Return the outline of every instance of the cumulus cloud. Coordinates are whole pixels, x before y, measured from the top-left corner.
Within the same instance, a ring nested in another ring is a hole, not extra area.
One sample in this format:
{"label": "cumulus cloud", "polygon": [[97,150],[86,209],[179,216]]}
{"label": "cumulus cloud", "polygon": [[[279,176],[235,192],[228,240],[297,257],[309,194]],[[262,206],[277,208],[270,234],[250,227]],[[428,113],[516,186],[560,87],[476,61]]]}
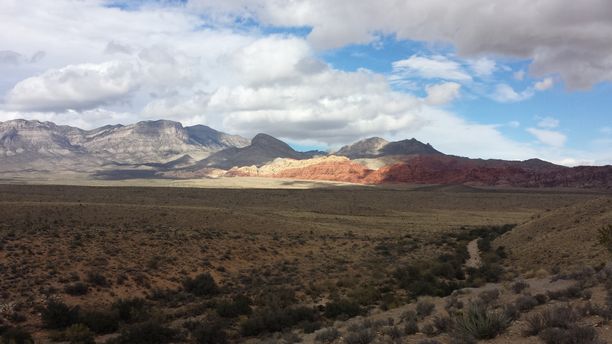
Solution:
{"label": "cumulus cloud", "polygon": [[28,78],[18,83],[7,95],[7,106],[11,108],[28,111],[76,109],[85,109],[92,108],[125,96],[136,89],[141,82],[138,78],[139,66],[132,63],[117,61],[111,61],[99,64],[86,64],[74,65],[48,71],[38,76]]}
{"label": "cumulus cloud", "polygon": [[477,76],[482,77],[487,77],[493,74],[497,67],[495,61],[485,57],[483,57],[476,60],[469,61],[470,68]]}
{"label": "cumulus cloud", "polygon": [[531,89],[527,89],[523,91],[519,92],[515,91],[510,85],[503,83],[497,85],[492,96],[493,99],[499,102],[504,102],[502,103],[511,102],[517,102],[525,100],[529,98],[534,94]]}
{"label": "cumulus cloud", "polygon": [[453,82],[446,82],[440,84],[428,85],[426,88],[427,96],[425,100],[428,104],[435,105],[441,105],[446,104],[452,101],[458,97],[460,91],[461,85],[457,83]]}
{"label": "cumulus cloud", "polygon": [[396,61],[392,63],[393,71],[393,79],[402,79],[418,77],[428,79],[438,79],[460,81],[468,81],[472,79],[459,63],[451,60],[444,56],[436,55],[430,57],[413,55],[407,59]]}
{"label": "cumulus cloud", "polygon": [[394,0],[362,1],[341,0],[333,1],[322,0],[300,1],[258,0],[234,0],[220,3],[212,0],[190,0],[187,7],[223,17],[219,14],[255,18],[269,25],[284,26],[305,26],[313,28],[307,38],[315,47],[323,49],[340,47],[352,43],[365,43],[374,41],[379,33],[394,33],[398,39],[452,43],[462,56],[478,56],[482,54],[491,54],[531,60],[529,71],[536,76],[560,74],[569,88],[588,88],[599,82],[612,80],[612,47],[610,40],[612,3],[604,0],[591,0],[569,3],[553,0],[529,1],[525,0],[496,2],[492,3],[487,0],[472,0],[451,2],[440,0],[398,2]]}
{"label": "cumulus cloud", "polygon": [[544,129],[534,128],[527,128],[526,130],[531,134],[536,137],[537,140],[544,144],[558,148],[563,147],[566,141],[567,137],[563,133],[556,131]]}
{"label": "cumulus cloud", "polygon": [[539,91],[544,91],[550,89],[553,85],[554,83],[552,78],[546,78],[542,80],[537,82],[534,84],[534,88]]}

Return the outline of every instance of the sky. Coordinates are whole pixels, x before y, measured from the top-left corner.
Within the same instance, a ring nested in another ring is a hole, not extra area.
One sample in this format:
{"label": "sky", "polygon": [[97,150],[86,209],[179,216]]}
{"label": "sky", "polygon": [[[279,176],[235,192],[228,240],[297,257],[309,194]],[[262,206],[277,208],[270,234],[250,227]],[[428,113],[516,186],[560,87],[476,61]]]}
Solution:
{"label": "sky", "polygon": [[280,138],[298,148],[334,150],[341,146],[373,135],[395,140],[415,137],[445,153],[478,158],[523,159],[538,158],[569,166],[612,164],[612,2],[605,0],[564,1],[552,0],[506,1],[476,0],[451,1],[443,0],[189,0],[185,1],[25,0],[0,0],[0,121],[23,118],[76,126],[87,129],[109,124],[130,124],[141,120],[164,119],[179,121],[184,125],[205,124],[219,130],[250,137],[262,131]]}

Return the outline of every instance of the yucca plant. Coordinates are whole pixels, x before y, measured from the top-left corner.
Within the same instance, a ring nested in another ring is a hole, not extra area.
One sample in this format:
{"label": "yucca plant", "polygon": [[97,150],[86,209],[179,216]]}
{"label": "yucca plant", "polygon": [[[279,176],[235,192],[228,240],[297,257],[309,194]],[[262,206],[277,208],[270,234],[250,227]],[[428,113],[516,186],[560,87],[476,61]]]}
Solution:
{"label": "yucca plant", "polygon": [[509,325],[511,321],[503,312],[494,310],[481,303],[473,303],[467,306],[465,311],[458,315],[453,320],[453,334],[458,338],[489,339],[494,338],[505,330]]}

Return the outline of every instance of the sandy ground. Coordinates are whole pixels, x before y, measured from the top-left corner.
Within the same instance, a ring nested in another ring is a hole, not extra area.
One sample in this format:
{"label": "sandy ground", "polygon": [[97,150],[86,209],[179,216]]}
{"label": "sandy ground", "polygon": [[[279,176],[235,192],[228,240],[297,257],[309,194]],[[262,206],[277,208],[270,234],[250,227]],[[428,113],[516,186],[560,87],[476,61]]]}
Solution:
{"label": "sandy ground", "polygon": [[466,263],[466,267],[471,268],[476,268],[480,267],[481,263],[481,259],[479,250],[478,245],[478,240],[480,239],[474,239],[476,240],[472,240],[467,246],[467,249],[469,254],[469,258]]}

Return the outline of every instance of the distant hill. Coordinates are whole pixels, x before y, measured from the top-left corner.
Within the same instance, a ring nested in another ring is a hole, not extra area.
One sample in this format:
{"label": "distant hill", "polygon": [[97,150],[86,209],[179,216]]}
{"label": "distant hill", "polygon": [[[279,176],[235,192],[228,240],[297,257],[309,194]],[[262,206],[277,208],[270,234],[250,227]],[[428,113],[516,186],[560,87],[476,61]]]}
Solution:
{"label": "distant hill", "polygon": [[242,148],[233,148],[220,151],[197,163],[197,167],[202,167],[226,169],[231,169],[232,167],[249,166],[251,165],[260,166],[277,158],[287,158],[299,160],[311,157],[309,154],[295,151],[288,144],[269,135],[260,133],[253,138],[250,145]]}
{"label": "distant hill", "polygon": [[354,143],[350,145],[344,146],[334,153],[334,155],[345,156],[352,159],[367,158],[374,158],[386,156],[409,155],[441,155],[442,153],[433,148],[430,144],[425,144],[413,138],[399,141],[391,142],[379,137],[372,137]]}

